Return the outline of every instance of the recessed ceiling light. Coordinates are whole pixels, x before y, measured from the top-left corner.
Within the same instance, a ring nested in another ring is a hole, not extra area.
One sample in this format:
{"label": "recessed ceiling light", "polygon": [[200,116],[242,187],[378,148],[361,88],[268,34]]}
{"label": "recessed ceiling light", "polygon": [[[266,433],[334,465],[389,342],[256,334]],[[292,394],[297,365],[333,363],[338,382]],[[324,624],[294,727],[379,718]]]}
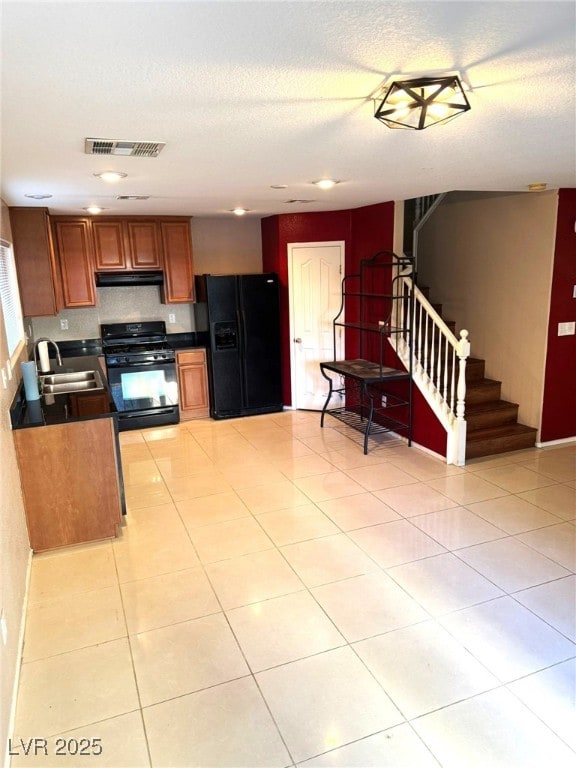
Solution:
{"label": "recessed ceiling light", "polygon": [[280,189],[278,190],[286,189],[288,185],[284,184],[274,184],[269,186],[271,187],[269,188],[276,189]]}
{"label": "recessed ceiling light", "polygon": [[231,212],[238,216],[242,216],[246,214],[250,210],[241,207],[237,207],[233,209],[232,208]]}
{"label": "recessed ceiling light", "polygon": [[312,182],[312,183],[321,189],[326,190],[333,188],[333,187],[341,182],[337,180],[326,178],[322,179]]}
{"label": "recessed ceiling light", "polygon": [[40,193],[38,194],[26,194],[24,195],[25,197],[38,200],[51,198],[54,196],[51,194],[46,194]]}
{"label": "recessed ceiling light", "polygon": [[527,186],[528,190],[534,192],[545,191],[547,187],[546,183],[540,182],[542,183],[532,183]]}
{"label": "recessed ceiling light", "polygon": [[93,175],[104,181],[113,183],[127,177],[127,173],[116,171],[109,170],[97,173]]}
{"label": "recessed ceiling light", "polygon": [[101,212],[106,209],[93,205],[95,206],[89,206],[83,209],[92,214],[97,214],[101,213]]}

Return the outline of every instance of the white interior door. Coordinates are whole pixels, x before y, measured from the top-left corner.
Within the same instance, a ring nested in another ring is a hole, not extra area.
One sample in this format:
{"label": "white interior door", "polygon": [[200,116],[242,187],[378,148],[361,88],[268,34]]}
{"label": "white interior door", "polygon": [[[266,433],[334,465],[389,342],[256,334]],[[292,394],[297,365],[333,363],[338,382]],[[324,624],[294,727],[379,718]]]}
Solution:
{"label": "white interior door", "polygon": [[[320,373],[319,362],[334,360],[333,321],[341,306],[341,282],[344,270],[344,241],[288,244],[289,283],[291,310],[291,340],[292,404],[294,408],[320,410],[324,404],[328,389],[328,383]],[[344,336],[342,328],[338,328],[336,339],[336,357],[341,360],[344,356]]]}

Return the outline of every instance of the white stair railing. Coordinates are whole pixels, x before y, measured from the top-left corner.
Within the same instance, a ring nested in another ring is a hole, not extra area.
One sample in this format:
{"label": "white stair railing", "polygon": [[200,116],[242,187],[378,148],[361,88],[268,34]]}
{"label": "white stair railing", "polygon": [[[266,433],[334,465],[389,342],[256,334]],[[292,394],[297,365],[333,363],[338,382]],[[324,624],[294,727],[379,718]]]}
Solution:
{"label": "white stair railing", "polygon": [[399,315],[396,321],[398,327],[405,330],[389,340],[406,368],[412,372],[414,382],[447,432],[447,464],[465,465],[466,437],[465,404],[466,386],[465,378],[466,362],[470,352],[467,330],[462,330],[459,338],[451,331],[423,294],[413,283],[410,266],[398,274],[397,280],[404,300],[398,303]]}

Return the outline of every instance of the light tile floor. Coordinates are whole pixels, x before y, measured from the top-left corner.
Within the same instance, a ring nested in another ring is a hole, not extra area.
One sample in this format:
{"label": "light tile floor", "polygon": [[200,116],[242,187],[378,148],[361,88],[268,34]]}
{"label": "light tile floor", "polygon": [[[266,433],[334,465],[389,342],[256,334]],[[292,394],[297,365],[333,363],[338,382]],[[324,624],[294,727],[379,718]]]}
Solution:
{"label": "light tile floor", "polygon": [[[409,768],[467,766],[514,768],[576,766],[576,445],[511,453],[452,467],[389,436],[362,453],[359,436],[346,437],[335,423],[321,430],[317,413],[288,412],[220,422],[199,420],[168,428],[120,434],[128,513],[117,539],[33,557],[24,651],[12,751],[32,737],[46,738],[48,755],[15,755],[12,766],[63,766],[103,768],[331,766]],[[54,755],[57,745],[69,756]]]}

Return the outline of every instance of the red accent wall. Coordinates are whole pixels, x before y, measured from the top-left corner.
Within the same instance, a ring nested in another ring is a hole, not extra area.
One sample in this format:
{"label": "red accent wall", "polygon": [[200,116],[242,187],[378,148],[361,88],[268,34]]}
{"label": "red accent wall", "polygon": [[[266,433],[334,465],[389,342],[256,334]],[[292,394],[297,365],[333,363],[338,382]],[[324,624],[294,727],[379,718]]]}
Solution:
{"label": "red accent wall", "polygon": [[[279,274],[280,288],[284,404],[291,405],[290,344],[287,245],[294,242],[314,242],[344,240],[345,244],[345,274],[357,273],[361,259],[369,258],[380,250],[392,250],[394,231],[394,202],[387,202],[351,210],[271,216],[262,220],[263,271],[273,271]],[[416,388],[414,388],[413,401],[413,437],[416,442],[441,455],[446,455],[446,433]],[[346,337],[347,357],[355,357],[355,339]]]}
{"label": "red accent wall", "polygon": [[288,270],[287,247],[289,243],[333,241],[345,240],[345,255],[351,251],[351,220],[350,211],[342,211],[276,215],[261,220],[263,272],[275,271],[279,274],[282,347],[283,394],[285,405],[291,405],[290,334],[290,316]]}
{"label": "red accent wall", "polygon": [[574,285],[576,285],[576,189],[561,189],[559,193],[557,223],[551,293],[542,418],[540,439],[544,442],[576,437],[576,335],[558,336],[558,322],[576,322],[576,300],[573,296]]}

